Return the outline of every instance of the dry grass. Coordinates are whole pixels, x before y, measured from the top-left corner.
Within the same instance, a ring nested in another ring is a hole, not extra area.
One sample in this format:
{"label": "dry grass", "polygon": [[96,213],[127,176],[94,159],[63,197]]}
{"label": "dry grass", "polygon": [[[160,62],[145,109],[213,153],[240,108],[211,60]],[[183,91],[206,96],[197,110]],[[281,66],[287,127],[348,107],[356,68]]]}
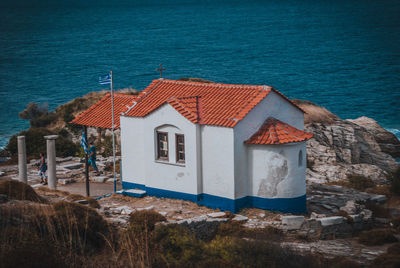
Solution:
{"label": "dry grass", "polygon": [[370,246],[382,245],[384,244],[398,242],[397,238],[393,235],[393,232],[389,229],[372,229],[374,230],[365,231],[361,233],[360,233],[358,241],[362,244]]}
{"label": "dry grass", "polygon": [[94,208],[100,208],[100,203],[99,205],[98,201],[91,197],[88,197],[77,194],[69,194],[66,198],[67,201],[71,201],[76,202],[74,201],[84,200],[88,202],[89,207]]}
{"label": "dry grass", "polygon": [[396,243],[388,247],[387,252],[379,256],[373,261],[373,265],[381,267],[400,267],[400,243]]}
{"label": "dry grass", "polygon": [[308,125],[314,123],[318,123],[331,124],[340,119],[339,118],[339,117],[329,111],[325,108],[317,105],[309,101],[303,100],[294,99],[293,102],[306,112],[304,117],[304,121],[305,125]]}
{"label": "dry grass", "polygon": [[0,181],[0,194],[2,194],[7,195],[9,199],[23,200],[27,200],[35,202],[44,203],[48,202],[47,201],[47,200],[40,196],[35,192],[31,186],[22,182],[14,180],[3,180],[5,181]]}

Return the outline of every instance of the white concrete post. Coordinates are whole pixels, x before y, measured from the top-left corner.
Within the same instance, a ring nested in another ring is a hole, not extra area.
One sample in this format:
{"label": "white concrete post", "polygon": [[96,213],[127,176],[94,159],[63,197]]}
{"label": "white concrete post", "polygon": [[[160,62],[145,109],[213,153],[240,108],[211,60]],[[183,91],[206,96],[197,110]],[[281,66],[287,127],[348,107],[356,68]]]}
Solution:
{"label": "white concrete post", "polygon": [[27,183],[27,168],[26,151],[25,136],[19,136],[17,137],[18,143],[18,157],[19,177],[19,181],[26,183]]}
{"label": "white concrete post", "polygon": [[57,182],[56,173],[56,156],[55,141],[58,137],[58,135],[50,135],[48,136],[44,136],[44,137],[47,141],[47,155],[48,175],[48,187],[51,189],[56,189]]}

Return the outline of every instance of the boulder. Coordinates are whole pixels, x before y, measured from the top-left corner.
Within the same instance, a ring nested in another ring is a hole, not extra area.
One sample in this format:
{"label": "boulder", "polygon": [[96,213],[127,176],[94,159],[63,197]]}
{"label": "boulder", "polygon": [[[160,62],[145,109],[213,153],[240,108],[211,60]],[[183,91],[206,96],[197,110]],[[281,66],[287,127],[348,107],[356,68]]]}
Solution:
{"label": "boulder", "polygon": [[61,168],[70,170],[79,169],[84,165],[81,163],[73,163],[71,164],[62,165]]}
{"label": "boulder", "polygon": [[318,221],[320,221],[322,226],[324,227],[327,226],[339,224],[343,223],[343,220],[344,218],[340,216],[335,216],[331,217],[319,218]]}
{"label": "boulder", "polygon": [[300,228],[304,222],[304,216],[281,216],[281,220],[284,227],[289,230],[293,230],[300,229]]}
{"label": "boulder", "polygon": [[[374,120],[367,118],[352,120],[342,120],[338,118],[330,122],[310,122],[306,125],[305,130],[314,134],[313,138],[307,142],[307,172],[306,170],[307,181],[313,183],[325,183],[331,181],[337,181],[344,180],[350,175],[361,175],[370,178],[378,184],[385,184],[387,181],[387,176],[396,170],[399,166],[392,156],[400,155],[400,143],[395,136],[378,125]],[[394,151],[386,148],[399,148]]]}
{"label": "boulder", "polygon": [[95,182],[103,183],[109,178],[106,176],[95,176],[90,179]]}
{"label": "boulder", "polygon": [[222,218],[226,216],[226,213],[224,212],[213,212],[215,213],[211,213],[207,214],[208,217],[215,218]]}
{"label": "boulder", "polygon": [[396,136],[392,132],[388,131],[380,126],[376,121],[370,118],[364,116],[358,118],[354,120],[347,120],[358,125],[364,128],[373,135],[380,147],[382,152],[386,153],[394,157],[400,157],[400,142]]}
{"label": "boulder", "polygon": [[248,219],[248,217],[238,214],[235,214],[235,217],[231,220],[236,221],[247,221]]}

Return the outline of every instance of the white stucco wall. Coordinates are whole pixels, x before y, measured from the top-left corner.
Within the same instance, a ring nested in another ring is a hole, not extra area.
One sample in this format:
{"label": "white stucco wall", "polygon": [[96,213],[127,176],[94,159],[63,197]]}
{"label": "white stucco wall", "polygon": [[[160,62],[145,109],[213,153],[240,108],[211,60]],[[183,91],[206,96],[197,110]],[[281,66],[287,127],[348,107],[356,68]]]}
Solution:
{"label": "white stucco wall", "polygon": [[233,129],[231,128],[203,125],[201,128],[202,147],[203,187],[203,193],[234,199],[234,174],[233,133]]}
{"label": "white stucco wall", "polygon": [[245,118],[238,123],[234,128],[234,149],[235,161],[234,159],[235,167],[235,197],[238,198],[249,195],[251,187],[249,185],[250,182],[248,165],[244,163],[248,163],[247,156],[248,158],[247,146],[243,143],[256,132],[268,117],[273,117],[281,121],[289,124],[301,130],[304,129],[304,113],[298,109],[285,99],[273,91],[271,91],[266,98],[265,98],[247,114]]}
{"label": "white stucco wall", "polygon": [[[250,190],[249,195],[265,198],[290,198],[302,196],[306,193],[305,171],[306,167],[306,142],[281,145],[249,145],[248,150],[248,162],[250,182],[249,186]],[[302,151],[301,155],[302,157],[301,164],[299,167],[299,151]]]}
{"label": "white stucco wall", "polygon": [[[165,104],[144,118],[127,118],[121,119],[121,129],[123,129],[122,137],[124,149],[122,152],[123,156],[123,181],[144,184],[148,187],[193,194],[198,194],[198,184],[197,180],[198,168],[198,155],[196,151],[197,135],[196,126],[180,114],[168,104]],[[157,140],[156,131],[168,132],[168,150],[169,160],[157,160]],[[184,134],[185,144],[185,164],[176,163],[176,153],[175,134]]]}
{"label": "white stucco wall", "polygon": [[120,118],[121,140],[121,150],[122,172],[122,178],[124,181],[141,184],[145,184],[145,149],[144,138],[145,134],[143,124],[143,118],[139,118],[122,116]]}

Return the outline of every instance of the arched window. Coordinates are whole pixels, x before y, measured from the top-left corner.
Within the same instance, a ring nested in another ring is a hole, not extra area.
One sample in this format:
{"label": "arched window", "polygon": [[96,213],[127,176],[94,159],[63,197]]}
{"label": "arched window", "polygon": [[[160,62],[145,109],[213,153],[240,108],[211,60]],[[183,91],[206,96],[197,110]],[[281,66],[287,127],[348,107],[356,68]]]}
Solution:
{"label": "arched window", "polygon": [[298,165],[299,167],[303,166],[303,154],[302,150],[300,150],[298,156]]}

